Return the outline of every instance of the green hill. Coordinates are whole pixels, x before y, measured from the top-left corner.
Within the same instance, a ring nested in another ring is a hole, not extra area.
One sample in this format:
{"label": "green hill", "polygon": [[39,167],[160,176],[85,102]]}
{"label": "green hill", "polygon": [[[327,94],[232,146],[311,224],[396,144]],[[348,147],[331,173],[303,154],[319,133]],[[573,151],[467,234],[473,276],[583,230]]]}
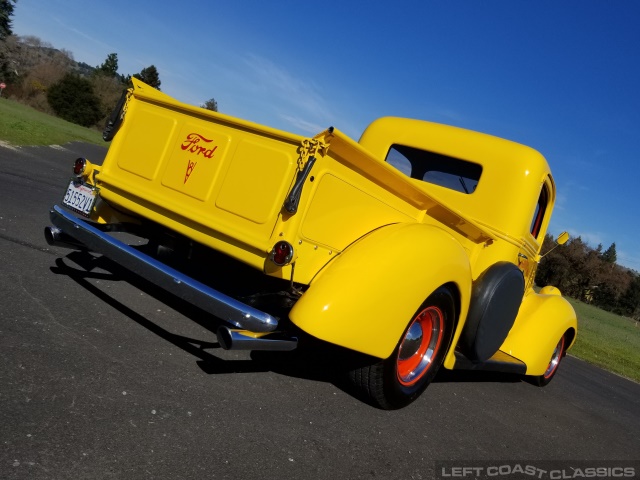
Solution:
{"label": "green hill", "polygon": [[636,381],[640,382],[640,322],[616,315],[593,306],[569,298],[576,311],[578,318],[578,334],[576,342],[570,353],[575,356],[600,367]]}
{"label": "green hill", "polygon": [[38,111],[32,108],[5,98],[0,98],[0,140],[16,146],[27,145],[61,145],[73,141],[82,141],[106,146],[106,143],[102,140],[100,132],[71,123],[61,119]]}

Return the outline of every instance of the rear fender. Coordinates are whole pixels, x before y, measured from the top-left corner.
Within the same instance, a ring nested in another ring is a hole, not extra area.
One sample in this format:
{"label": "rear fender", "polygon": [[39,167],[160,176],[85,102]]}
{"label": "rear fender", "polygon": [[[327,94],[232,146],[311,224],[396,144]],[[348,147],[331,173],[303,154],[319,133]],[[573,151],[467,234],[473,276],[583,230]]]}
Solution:
{"label": "rear fender", "polygon": [[[452,284],[459,300],[458,317],[465,319],[471,290],[471,276],[468,256],[460,244],[448,233],[438,227],[420,224],[395,224],[374,231],[349,247],[321,271],[290,313],[291,320],[304,331],[325,341],[380,358],[387,358],[392,354],[402,334],[418,308],[431,293],[444,284]],[[459,327],[454,334],[453,346],[460,334]]]}
{"label": "rear fender", "polygon": [[508,336],[500,348],[504,352],[524,362],[527,367],[526,375],[542,375],[546,370],[555,347],[562,336],[568,332],[569,336],[565,345],[565,350],[572,346],[577,332],[577,317],[572,305],[556,290],[551,294],[539,294],[532,292],[526,295],[514,324]]}

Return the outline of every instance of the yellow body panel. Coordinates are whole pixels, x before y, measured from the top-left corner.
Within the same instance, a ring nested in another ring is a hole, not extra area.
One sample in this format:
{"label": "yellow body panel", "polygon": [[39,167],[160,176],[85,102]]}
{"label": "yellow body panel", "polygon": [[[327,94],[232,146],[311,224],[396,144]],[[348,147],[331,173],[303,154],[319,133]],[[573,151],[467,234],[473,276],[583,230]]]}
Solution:
{"label": "yellow body panel", "polygon": [[537,294],[531,289],[524,298],[516,321],[507,338],[500,348],[500,350],[526,363],[528,375],[542,375],[548,367],[554,348],[562,336],[568,333],[570,342],[565,348],[569,348],[573,342],[577,329],[577,318],[574,310],[568,301],[557,293],[545,295]]}
{"label": "yellow body panel", "polygon": [[410,221],[415,219],[411,216],[393,208],[369,193],[362,190],[345,180],[330,173],[321,176],[311,204],[305,215],[302,225],[301,232],[303,238],[315,244],[321,244],[341,250],[355,240],[381,225]]}
{"label": "yellow body panel", "polygon": [[423,301],[436,289],[444,284],[449,284],[460,300],[461,308],[460,315],[464,318],[469,300],[471,285],[468,256],[451,234],[437,227],[414,223],[389,226],[375,231],[358,242],[330,263],[313,282],[291,312],[290,317],[297,326],[321,339],[384,359],[392,353],[402,333]]}

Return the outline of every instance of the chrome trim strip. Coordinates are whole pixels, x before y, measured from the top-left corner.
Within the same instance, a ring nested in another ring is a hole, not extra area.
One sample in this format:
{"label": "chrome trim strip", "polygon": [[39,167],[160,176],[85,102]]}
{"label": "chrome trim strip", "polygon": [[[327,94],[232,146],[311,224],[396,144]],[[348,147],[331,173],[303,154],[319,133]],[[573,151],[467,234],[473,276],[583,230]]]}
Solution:
{"label": "chrome trim strip", "polygon": [[278,320],[272,316],[236,300],[166,265],[101,231],[57,205],[50,211],[50,219],[55,226],[67,235],[85,245],[89,250],[99,253],[184,300],[204,310],[241,329],[257,332],[272,332],[278,327]]}

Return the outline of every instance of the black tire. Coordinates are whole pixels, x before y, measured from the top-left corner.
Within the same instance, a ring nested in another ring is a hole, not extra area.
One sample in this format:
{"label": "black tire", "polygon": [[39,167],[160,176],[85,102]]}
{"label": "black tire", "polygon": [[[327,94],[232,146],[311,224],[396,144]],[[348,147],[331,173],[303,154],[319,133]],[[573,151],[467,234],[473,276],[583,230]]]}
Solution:
{"label": "black tire", "polygon": [[350,371],[351,382],[366,398],[372,405],[384,409],[395,409],[404,407],[414,401],[424,390],[434,378],[443,361],[451,341],[455,319],[455,300],[451,291],[445,287],[440,287],[420,306],[409,323],[392,354],[389,358],[364,365]]}
{"label": "black tire", "polygon": [[537,376],[531,376],[529,377],[536,386],[543,387],[548,385],[557,373],[561,360],[564,356],[566,345],[566,335],[563,335],[560,339],[553,352],[547,369],[543,375]]}

